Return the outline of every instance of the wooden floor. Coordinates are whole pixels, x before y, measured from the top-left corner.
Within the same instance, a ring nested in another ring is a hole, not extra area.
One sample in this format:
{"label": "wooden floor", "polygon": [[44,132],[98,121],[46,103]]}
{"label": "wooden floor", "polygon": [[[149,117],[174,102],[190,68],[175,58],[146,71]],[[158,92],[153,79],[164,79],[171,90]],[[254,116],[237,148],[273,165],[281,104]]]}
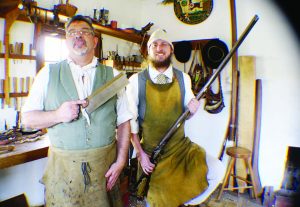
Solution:
{"label": "wooden floor", "polygon": [[207,203],[206,203],[200,206],[207,207],[262,207],[261,200],[260,198],[257,199],[251,198],[249,194],[247,193],[243,193],[243,194],[230,191],[227,191],[223,192],[223,194],[219,202],[218,200],[217,202],[216,198],[218,191],[217,191],[208,199]]}
{"label": "wooden floor", "polygon": [[[196,207],[262,207],[260,198],[256,199],[251,198],[248,192],[242,193],[238,193],[230,191],[224,191],[220,200],[220,201],[215,200],[220,189],[217,189],[207,200],[206,202]],[[128,185],[128,177],[123,177],[121,184],[121,191],[123,195],[123,199],[124,207],[146,207],[146,203],[143,201],[137,200],[134,196],[130,196]],[[6,201],[0,202],[0,207],[28,207],[26,196],[24,194],[13,198]],[[43,206],[38,206],[41,207]]]}
{"label": "wooden floor", "polygon": [[[217,201],[216,198],[218,191],[217,191],[205,202],[198,206],[201,207],[262,207],[262,205],[260,199],[251,199],[248,193],[240,194],[234,193],[236,192],[226,191],[224,192],[220,201]],[[129,202],[125,204],[125,206],[123,207],[145,207],[146,205],[144,201],[139,201],[133,197],[129,197]]]}
{"label": "wooden floor", "polygon": [[[231,191],[224,191],[220,200],[221,201],[217,201],[216,198],[220,188],[220,186],[207,200],[206,202],[198,206],[201,207],[262,207],[261,200],[260,198],[256,199],[252,198],[251,197],[249,193],[246,190],[244,194]],[[133,184],[129,180],[130,176],[124,177],[120,179],[124,181],[122,182],[121,183],[121,191],[124,196],[123,197],[124,203],[124,207],[145,207],[146,205],[144,201],[140,201],[138,200],[134,197],[129,195],[129,186]],[[127,175],[130,175],[130,172],[127,172]]]}

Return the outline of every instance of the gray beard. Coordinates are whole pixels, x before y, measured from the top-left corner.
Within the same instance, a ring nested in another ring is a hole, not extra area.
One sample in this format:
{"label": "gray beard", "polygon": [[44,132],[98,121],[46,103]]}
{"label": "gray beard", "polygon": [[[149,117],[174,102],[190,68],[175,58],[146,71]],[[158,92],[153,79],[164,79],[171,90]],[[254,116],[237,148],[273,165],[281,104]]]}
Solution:
{"label": "gray beard", "polygon": [[87,52],[88,48],[86,48],[79,51],[75,50],[73,50],[73,52],[74,54],[78,56],[83,56],[87,54]]}

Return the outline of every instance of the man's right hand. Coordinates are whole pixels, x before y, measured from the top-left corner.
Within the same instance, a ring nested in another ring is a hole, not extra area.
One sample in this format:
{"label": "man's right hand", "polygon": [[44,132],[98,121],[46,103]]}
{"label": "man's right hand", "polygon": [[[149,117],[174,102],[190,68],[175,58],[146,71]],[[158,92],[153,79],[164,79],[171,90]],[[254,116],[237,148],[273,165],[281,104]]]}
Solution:
{"label": "man's right hand", "polygon": [[67,101],[62,104],[56,111],[57,115],[61,121],[62,122],[70,122],[78,118],[80,111],[80,106],[86,104],[86,100],[77,100],[75,101]]}

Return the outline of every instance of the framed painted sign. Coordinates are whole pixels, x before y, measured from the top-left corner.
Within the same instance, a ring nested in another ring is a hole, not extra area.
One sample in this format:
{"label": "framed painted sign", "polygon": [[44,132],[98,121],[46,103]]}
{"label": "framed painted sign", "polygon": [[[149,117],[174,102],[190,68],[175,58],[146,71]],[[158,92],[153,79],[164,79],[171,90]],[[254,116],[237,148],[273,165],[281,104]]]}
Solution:
{"label": "framed painted sign", "polygon": [[197,24],[202,22],[209,17],[213,7],[213,0],[174,0],[174,11],[178,19],[183,22],[189,24]]}

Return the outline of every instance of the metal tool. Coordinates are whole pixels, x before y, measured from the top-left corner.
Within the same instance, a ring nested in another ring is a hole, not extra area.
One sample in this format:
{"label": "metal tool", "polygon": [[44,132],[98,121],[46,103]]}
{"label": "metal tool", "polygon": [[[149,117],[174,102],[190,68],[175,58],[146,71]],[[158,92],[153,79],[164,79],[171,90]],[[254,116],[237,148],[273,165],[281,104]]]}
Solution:
{"label": "metal tool", "polygon": [[111,98],[119,91],[126,86],[129,82],[125,74],[124,73],[120,73],[120,74],[116,76],[105,84],[92,93],[91,95],[86,98],[87,102],[88,102],[86,107],[85,105],[84,107],[89,114],[91,113]]}

